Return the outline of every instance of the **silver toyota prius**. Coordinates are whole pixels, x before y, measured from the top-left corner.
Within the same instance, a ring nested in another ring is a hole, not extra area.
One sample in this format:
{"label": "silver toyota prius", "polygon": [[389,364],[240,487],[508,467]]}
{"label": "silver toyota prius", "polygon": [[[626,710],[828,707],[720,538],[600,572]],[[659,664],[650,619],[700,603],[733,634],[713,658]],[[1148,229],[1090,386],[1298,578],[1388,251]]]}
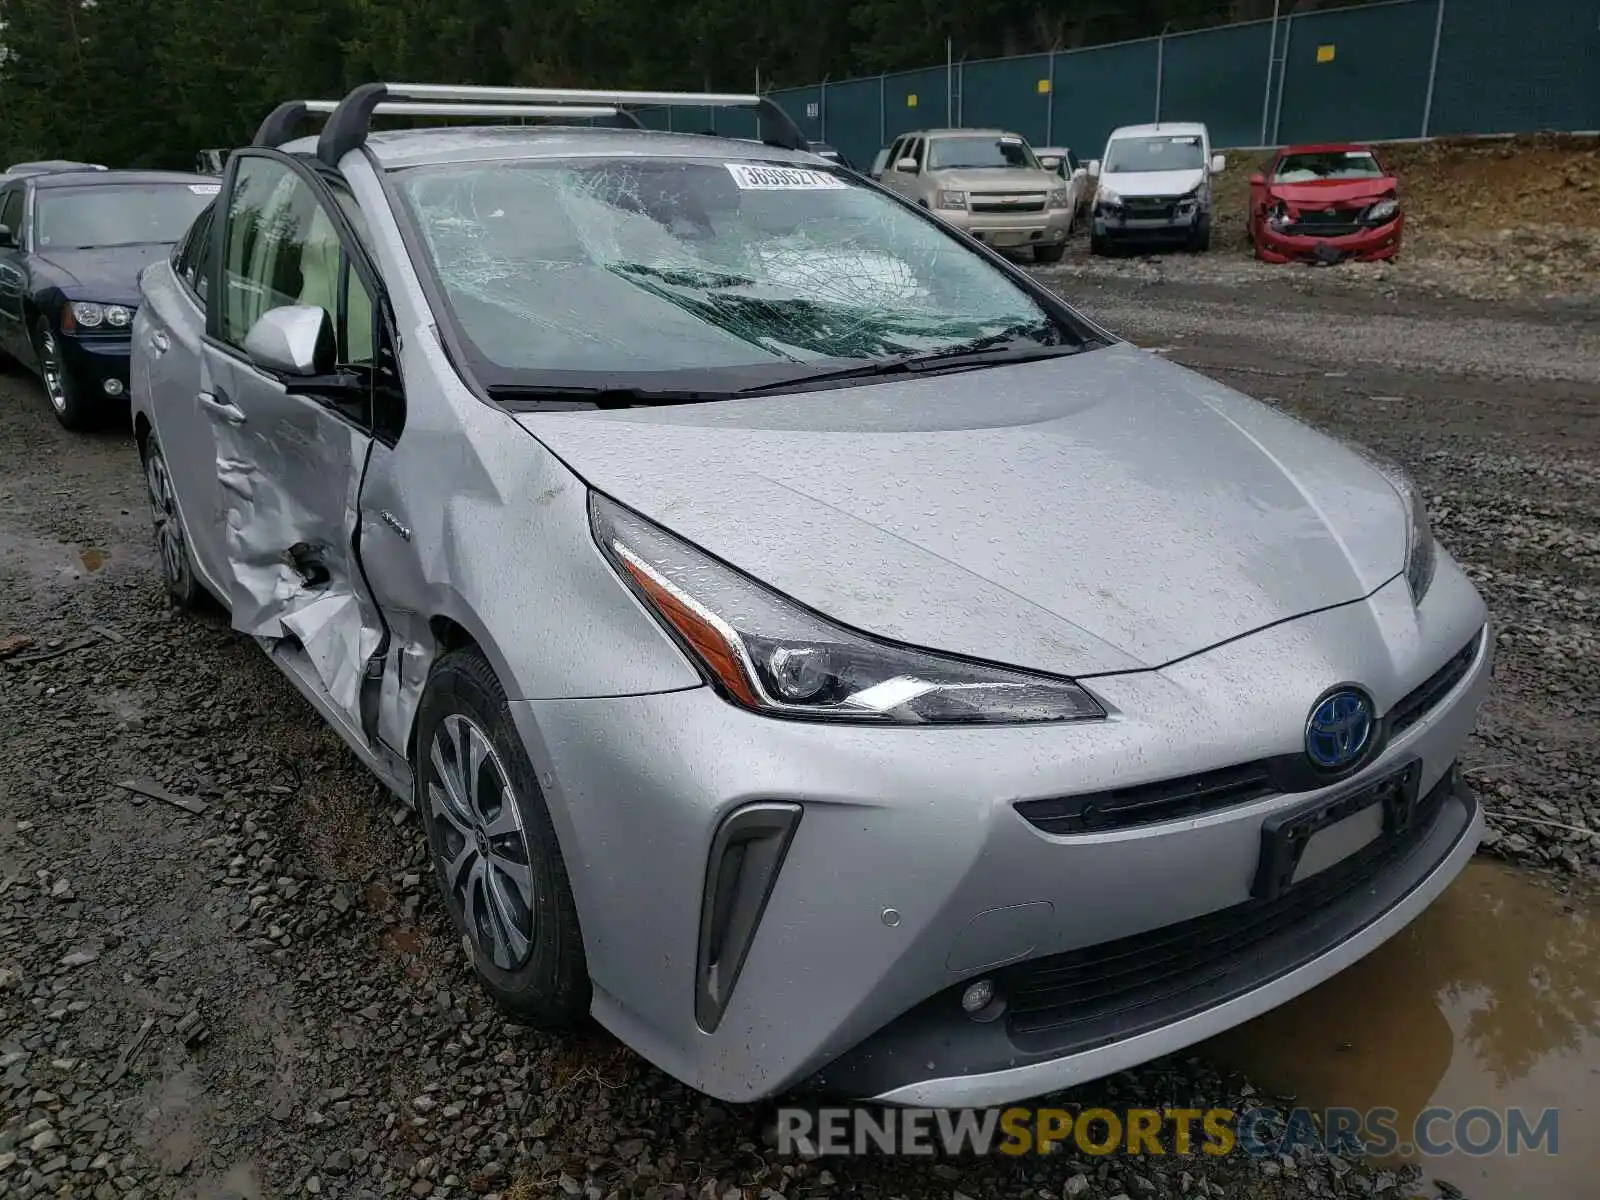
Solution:
{"label": "silver toyota prius", "polygon": [[[210,593],[423,824],[441,892],[490,997],[519,1020],[555,1028],[590,1014],[661,1069],[722,1100],[754,1100],[797,1088],[912,1105],[980,1106],[1040,1095],[1182,1048],[1299,995],[1392,937],[1442,892],[1476,850],[1482,816],[1456,765],[1490,678],[1493,641],[1480,595],[1431,533],[1422,495],[1400,469],[1110,335],[958,229],[815,155],[782,109],[758,97],[365,84],[341,100],[283,104],[229,161],[217,199],[171,256],[144,273],[133,348],[132,411],[167,589],[181,606]],[[759,137],[687,136],[642,128],[646,105],[727,109]],[[453,114],[453,127],[374,129],[380,118]]]}

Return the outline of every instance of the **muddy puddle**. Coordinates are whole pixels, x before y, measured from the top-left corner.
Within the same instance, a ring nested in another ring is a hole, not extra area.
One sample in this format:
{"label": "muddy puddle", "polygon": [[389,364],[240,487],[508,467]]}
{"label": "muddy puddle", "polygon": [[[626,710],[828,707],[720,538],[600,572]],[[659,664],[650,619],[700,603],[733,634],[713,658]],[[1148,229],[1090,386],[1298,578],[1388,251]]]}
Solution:
{"label": "muddy puddle", "polygon": [[[1440,899],[1408,928],[1377,951],[1314,991],[1199,1048],[1222,1067],[1246,1072],[1269,1097],[1292,1096],[1294,1103],[1322,1112],[1330,1107],[1395,1110],[1400,1135],[1392,1161],[1416,1161],[1426,1186],[1441,1180],[1470,1199],[1564,1200],[1600,1194],[1600,907],[1561,894],[1492,863],[1475,861]],[[1477,1117],[1459,1138],[1456,1114],[1469,1109],[1492,1109],[1499,1121],[1518,1107],[1535,1130],[1545,1109],[1557,1108],[1557,1153],[1525,1148],[1514,1157],[1503,1146],[1480,1156],[1458,1150],[1438,1156],[1402,1153],[1420,1115],[1436,1108],[1456,1110],[1423,1126],[1435,1146],[1484,1145],[1492,1131],[1487,1117]],[[1455,1195],[1448,1187],[1423,1194]]]}

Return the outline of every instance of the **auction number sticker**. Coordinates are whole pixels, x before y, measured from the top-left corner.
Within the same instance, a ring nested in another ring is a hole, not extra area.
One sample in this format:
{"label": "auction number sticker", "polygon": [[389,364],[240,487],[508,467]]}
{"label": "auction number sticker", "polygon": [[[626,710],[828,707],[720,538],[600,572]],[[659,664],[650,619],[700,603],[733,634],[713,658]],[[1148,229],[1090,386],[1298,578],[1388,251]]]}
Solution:
{"label": "auction number sticker", "polygon": [[725,163],[738,188],[745,190],[817,190],[842,189],[849,186],[830,173],[804,168],[736,163]]}
{"label": "auction number sticker", "polygon": [[193,184],[189,185],[189,189],[193,194],[200,195],[217,195],[220,191],[220,184],[210,183],[212,184]]}

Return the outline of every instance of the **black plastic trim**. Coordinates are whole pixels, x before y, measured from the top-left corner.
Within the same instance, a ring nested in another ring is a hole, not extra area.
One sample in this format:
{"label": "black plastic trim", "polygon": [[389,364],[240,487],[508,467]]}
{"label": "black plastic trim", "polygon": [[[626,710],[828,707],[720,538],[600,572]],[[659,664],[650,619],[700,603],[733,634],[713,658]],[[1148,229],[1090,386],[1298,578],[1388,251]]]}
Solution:
{"label": "black plastic trim", "polygon": [[309,111],[303,101],[288,101],[277,106],[261,124],[251,144],[258,147],[275,149],[293,139],[297,128]]}
{"label": "black plastic trim", "polygon": [[725,818],[712,838],[702,898],[695,976],[695,1019],[701,1030],[710,1034],[718,1027],[741,973],[802,814],[802,806],[792,802],[759,802],[746,805]]}

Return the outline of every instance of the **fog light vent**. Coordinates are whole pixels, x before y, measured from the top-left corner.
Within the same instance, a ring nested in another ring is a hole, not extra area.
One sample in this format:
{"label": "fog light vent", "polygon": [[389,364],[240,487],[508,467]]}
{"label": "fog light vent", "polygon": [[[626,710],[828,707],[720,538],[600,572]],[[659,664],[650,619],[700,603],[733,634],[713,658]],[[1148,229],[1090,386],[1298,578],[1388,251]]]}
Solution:
{"label": "fog light vent", "polygon": [[695,1015],[698,1026],[708,1034],[718,1026],[745,960],[801,815],[801,805],[784,802],[764,802],[744,806],[723,821],[712,840],[702,904],[696,971]]}
{"label": "fog light vent", "polygon": [[103,385],[103,389],[106,394],[110,396],[120,396],[124,390],[124,386],[119,379],[109,378],[104,380]]}

